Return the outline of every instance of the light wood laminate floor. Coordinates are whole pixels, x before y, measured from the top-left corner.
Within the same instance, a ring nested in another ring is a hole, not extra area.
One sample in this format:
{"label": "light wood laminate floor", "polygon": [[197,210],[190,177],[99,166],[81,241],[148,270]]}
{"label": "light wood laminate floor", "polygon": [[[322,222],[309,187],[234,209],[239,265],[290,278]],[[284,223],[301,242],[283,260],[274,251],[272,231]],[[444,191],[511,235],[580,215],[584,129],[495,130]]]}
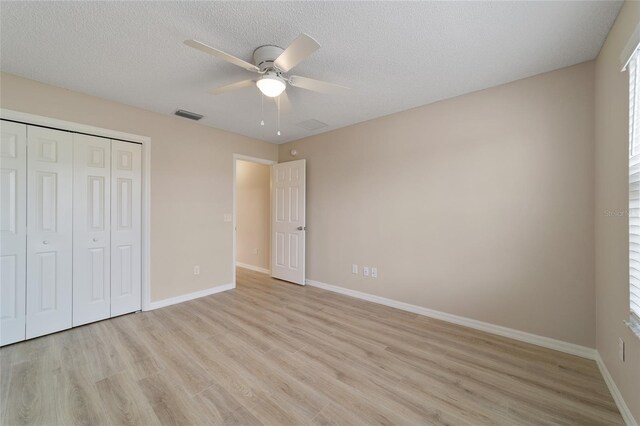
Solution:
{"label": "light wood laminate floor", "polygon": [[238,289],[145,313],[132,314],[2,348],[0,378],[1,417],[3,425],[106,424],[273,424],[447,424],[451,425],[514,424],[624,424],[595,362],[310,287],[302,287],[274,280],[260,273],[238,269]]}

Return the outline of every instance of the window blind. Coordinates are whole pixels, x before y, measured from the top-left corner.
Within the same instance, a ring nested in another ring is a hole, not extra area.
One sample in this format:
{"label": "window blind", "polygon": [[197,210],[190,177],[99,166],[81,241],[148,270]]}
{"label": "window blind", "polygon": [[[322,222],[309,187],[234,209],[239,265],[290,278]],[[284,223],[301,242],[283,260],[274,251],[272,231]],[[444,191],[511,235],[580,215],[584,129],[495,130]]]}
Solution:
{"label": "window blind", "polygon": [[630,142],[629,147],[629,249],[630,303],[631,313],[640,318],[640,99],[639,95],[640,89],[640,55],[637,50],[633,55],[629,63],[629,138]]}

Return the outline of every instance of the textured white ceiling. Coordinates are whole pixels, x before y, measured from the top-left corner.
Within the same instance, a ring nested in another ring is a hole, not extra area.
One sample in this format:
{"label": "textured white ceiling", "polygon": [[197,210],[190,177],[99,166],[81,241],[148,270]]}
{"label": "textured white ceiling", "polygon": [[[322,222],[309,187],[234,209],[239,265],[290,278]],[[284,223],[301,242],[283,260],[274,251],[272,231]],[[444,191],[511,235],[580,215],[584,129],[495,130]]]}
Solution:
{"label": "textured white ceiling", "polygon": [[[595,58],[623,2],[553,1],[549,2],[306,2],[0,2],[0,70],[168,115],[179,108],[204,114],[203,124],[276,143],[280,143],[567,66]],[[323,47],[293,71],[297,74],[349,86],[353,89],[342,95],[324,95],[293,88],[287,88],[293,109],[281,117],[282,136],[276,136],[274,102],[265,102],[265,127],[260,127],[261,101],[255,87],[214,97],[206,90],[255,75],[183,45],[185,39],[194,38],[250,61],[254,48],[267,43],[286,47],[301,31],[312,35]],[[329,124],[320,130],[310,131],[295,125],[310,118]]]}

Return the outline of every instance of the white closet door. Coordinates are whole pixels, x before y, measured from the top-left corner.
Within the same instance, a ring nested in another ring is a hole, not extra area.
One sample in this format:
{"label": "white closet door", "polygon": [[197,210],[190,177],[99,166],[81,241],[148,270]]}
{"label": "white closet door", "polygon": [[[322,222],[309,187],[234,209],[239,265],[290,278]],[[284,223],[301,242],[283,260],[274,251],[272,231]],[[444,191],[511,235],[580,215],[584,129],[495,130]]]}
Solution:
{"label": "white closet door", "polygon": [[110,317],[110,228],[111,140],[103,138],[78,134],[74,134],[74,176],[73,195],[74,201],[73,216],[73,327]]}
{"label": "white closet door", "polygon": [[28,147],[27,210],[27,298],[26,337],[31,338],[72,327],[72,188],[73,150],[72,135],[66,132],[37,127],[29,126],[27,130]]}
{"label": "white closet door", "polygon": [[0,345],[5,345],[25,339],[26,258],[26,173],[27,167],[26,144],[26,125],[2,120],[0,127],[0,230],[1,237],[0,252]]}
{"label": "white closet door", "polygon": [[111,207],[111,317],[136,311],[141,309],[141,145],[112,140],[111,189],[112,198]]}

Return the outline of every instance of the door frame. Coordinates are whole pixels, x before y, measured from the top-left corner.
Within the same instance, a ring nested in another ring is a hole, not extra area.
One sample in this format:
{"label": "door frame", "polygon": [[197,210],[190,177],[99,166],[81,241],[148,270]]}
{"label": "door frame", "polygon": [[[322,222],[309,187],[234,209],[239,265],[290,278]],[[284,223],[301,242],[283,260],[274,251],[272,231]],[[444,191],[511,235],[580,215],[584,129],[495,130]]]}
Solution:
{"label": "door frame", "polygon": [[150,178],[151,164],[151,137],[138,135],[67,121],[6,109],[0,109],[0,119],[59,130],[137,143],[142,144],[142,245],[142,302],[141,311],[151,310],[150,291],[150,252],[151,222],[150,218],[151,210],[151,202],[150,198],[151,192]]}
{"label": "door frame", "polygon": [[[236,167],[238,160],[251,162],[271,166],[278,163],[278,161],[238,154],[233,153],[233,184],[232,188],[233,192],[232,217],[232,232],[233,236],[232,249],[232,280],[233,288],[236,288],[236,260],[237,252],[236,254],[237,240],[237,196]],[[269,199],[271,204],[271,197],[272,185],[270,176],[270,195]],[[271,240],[269,246],[270,258],[271,260]],[[271,219],[271,208],[269,208],[269,215]],[[270,233],[270,241],[271,239],[271,231]]]}

